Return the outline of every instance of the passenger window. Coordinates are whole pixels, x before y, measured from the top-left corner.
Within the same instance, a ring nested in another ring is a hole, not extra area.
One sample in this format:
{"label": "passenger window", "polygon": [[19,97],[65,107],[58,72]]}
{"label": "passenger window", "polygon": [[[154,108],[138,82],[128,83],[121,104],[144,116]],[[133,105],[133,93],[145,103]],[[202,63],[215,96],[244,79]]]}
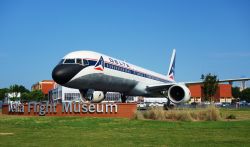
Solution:
{"label": "passenger window", "polygon": [[82,64],[82,60],[80,59],[76,59],[76,63],[80,64],[81,66]]}
{"label": "passenger window", "polygon": [[75,59],[66,59],[64,63],[67,64],[74,64],[75,63]]}
{"label": "passenger window", "polygon": [[89,64],[88,60],[84,60],[83,58],[83,64],[84,66],[89,65]]}

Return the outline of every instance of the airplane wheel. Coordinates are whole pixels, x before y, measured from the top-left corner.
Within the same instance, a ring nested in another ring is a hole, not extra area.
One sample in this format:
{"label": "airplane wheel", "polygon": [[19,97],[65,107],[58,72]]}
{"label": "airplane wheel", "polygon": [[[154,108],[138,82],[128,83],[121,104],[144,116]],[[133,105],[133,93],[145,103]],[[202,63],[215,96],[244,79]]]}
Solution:
{"label": "airplane wheel", "polygon": [[127,99],[125,95],[122,95],[121,97],[122,103],[126,103],[126,99]]}
{"label": "airplane wheel", "polygon": [[163,106],[164,110],[170,110],[174,108],[174,105],[170,103],[170,100],[168,99],[167,103],[163,104],[165,105]]}

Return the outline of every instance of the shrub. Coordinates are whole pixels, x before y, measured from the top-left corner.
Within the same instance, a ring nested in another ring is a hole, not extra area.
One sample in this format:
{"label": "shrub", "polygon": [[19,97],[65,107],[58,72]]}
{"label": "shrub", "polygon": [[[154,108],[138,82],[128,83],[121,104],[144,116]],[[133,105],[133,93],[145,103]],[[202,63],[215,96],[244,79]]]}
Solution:
{"label": "shrub", "polygon": [[214,106],[209,106],[209,107],[205,109],[197,110],[190,111],[190,109],[174,109],[166,111],[161,108],[151,108],[148,110],[142,112],[140,111],[135,113],[135,119],[145,119],[160,120],[164,120],[183,121],[217,121],[221,119],[221,116],[219,110]]}
{"label": "shrub", "polygon": [[132,119],[139,120],[143,120],[144,118],[144,117],[141,111],[135,111],[134,115]]}
{"label": "shrub", "polygon": [[165,113],[163,109],[159,108],[150,108],[149,110],[145,111],[143,116],[145,116],[143,117],[147,119],[160,120],[165,120]]}
{"label": "shrub", "polygon": [[206,120],[215,121],[217,121],[221,119],[221,116],[219,111],[218,108],[217,108],[213,105],[209,106],[207,109],[206,107],[207,113],[206,112],[207,116]]}
{"label": "shrub", "polygon": [[191,115],[190,116],[190,112],[186,111],[181,111],[183,112],[180,111],[178,115],[177,120],[182,121],[193,121],[193,119]]}
{"label": "shrub", "polygon": [[232,114],[230,114],[230,115],[225,118],[227,119],[236,119],[236,116]]}

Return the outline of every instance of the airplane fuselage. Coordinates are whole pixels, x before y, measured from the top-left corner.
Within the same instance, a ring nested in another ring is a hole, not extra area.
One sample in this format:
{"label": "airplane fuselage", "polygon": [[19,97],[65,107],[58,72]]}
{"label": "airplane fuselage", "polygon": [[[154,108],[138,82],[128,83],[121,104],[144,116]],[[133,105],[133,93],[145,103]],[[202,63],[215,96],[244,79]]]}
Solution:
{"label": "airplane fuselage", "polygon": [[52,75],[54,80],[58,83],[64,86],[72,88],[81,89],[92,89],[100,91],[108,91],[125,93],[126,95],[137,96],[159,96],[159,93],[153,93],[147,90],[147,85],[157,84],[172,83],[175,81],[165,76],[157,73],[134,65],[96,52],[88,51],[79,51],[75,52],[72,52],[66,55],[56,67],[53,71]]}

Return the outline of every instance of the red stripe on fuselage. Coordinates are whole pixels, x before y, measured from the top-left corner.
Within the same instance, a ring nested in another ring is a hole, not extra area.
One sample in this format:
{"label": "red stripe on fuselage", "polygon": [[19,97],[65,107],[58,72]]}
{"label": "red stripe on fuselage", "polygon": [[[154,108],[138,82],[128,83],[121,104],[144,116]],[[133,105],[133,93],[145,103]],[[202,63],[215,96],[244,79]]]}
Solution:
{"label": "red stripe on fuselage", "polygon": [[103,71],[103,68],[99,67],[95,67],[96,71],[97,70]]}

